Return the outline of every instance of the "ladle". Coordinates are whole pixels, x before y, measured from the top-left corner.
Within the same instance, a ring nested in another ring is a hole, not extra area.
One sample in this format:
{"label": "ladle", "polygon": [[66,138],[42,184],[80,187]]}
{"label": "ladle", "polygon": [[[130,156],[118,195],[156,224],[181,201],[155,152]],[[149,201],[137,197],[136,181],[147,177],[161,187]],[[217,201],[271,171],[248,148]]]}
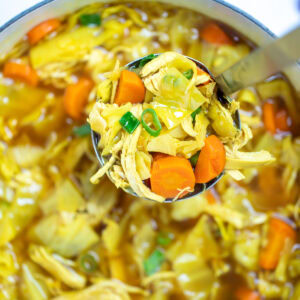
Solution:
{"label": "ladle", "polygon": [[[195,62],[197,66],[209,74],[217,82],[217,95],[220,102],[224,105],[228,104],[231,100],[229,95],[241,89],[259,82],[295,63],[300,58],[300,26],[285,35],[273,41],[262,48],[258,48],[250,54],[222,73],[216,77],[199,61],[193,58],[187,57]],[[225,173],[221,173],[219,176],[204,184],[196,184],[193,192],[177,200],[178,201],[190,198],[202,193],[215,185]],[[99,152],[98,146],[101,136],[93,130],[91,134],[93,146],[97,159],[102,167],[108,161],[109,157],[103,157]],[[138,68],[140,61],[145,57],[143,57],[126,64],[125,68],[130,70]],[[234,120],[236,126],[241,128],[239,113],[237,110]],[[130,187],[123,190],[126,192],[137,197],[134,191]],[[173,199],[166,199],[165,203],[173,202]]]}

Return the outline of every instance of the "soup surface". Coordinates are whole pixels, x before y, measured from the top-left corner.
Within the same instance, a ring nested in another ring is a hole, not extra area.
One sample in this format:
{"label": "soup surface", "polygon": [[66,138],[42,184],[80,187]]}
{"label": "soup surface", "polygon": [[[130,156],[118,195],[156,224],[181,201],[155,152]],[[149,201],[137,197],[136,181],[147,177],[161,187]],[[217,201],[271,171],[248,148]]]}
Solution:
{"label": "soup surface", "polygon": [[276,157],[276,162],[264,167],[246,168],[240,173],[227,173],[212,190],[191,199],[170,204],[163,204],[130,197],[119,190],[105,177],[96,185],[89,180],[99,167],[91,146],[90,129],[86,120],[97,98],[101,95],[106,74],[118,66],[148,54],[175,51],[200,60],[216,75],[246,55],[254,48],[251,42],[215,20],[211,20],[193,11],[157,3],[123,3],[110,5],[97,4],[85,7],[73,14],[56,19],[48,20],[36,26],[7,54],[1,53],[0,98],[0,299],[221,299],[251,300],[256,299],[300,299],[299,187],[300,149],[299,126],[299,102],[287,80],[280,75],[233,95],[240,105],[241,122],[251,128],[253,137],[243,151],[267,150]]}

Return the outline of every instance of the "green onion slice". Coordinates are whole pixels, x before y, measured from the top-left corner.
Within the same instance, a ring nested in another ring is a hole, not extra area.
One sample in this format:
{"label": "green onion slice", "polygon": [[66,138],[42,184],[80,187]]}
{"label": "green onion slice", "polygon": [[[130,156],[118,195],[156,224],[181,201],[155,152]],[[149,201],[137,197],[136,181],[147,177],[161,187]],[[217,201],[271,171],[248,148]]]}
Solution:
{"label": "green onion slice", "polygon": [[191,69],[186,70],[188,71],[183,72],[183,74],[187,79],[191,79],[193,76],[193,70]]}
{"label": "green onion slice", "polygon": [[197,163],[199,157],[200,151],[199,151],[196,153],[189,159],[192,166],[195,167]]}
{"label": "green onion slice", "polygon": [[84,254],[79,257],[79,265],[81,270],[87,273],[91,273],[95,271],[98,267],[97,261],[95,259],[91,254]]}
{"label": "green onion slice", "polygon": [[201,111],[201,107],[199,107],[191,113],[191,116],[193,120],[194,123],[195,121],[196,115],[200,113]]}
{"label": "green onion slice", "polygon": [[73,134],[78,137],[83,137],[89,135],[91,132],[91,128],[89,123],[87,123],[83,125],[78,127],[74,127],[73,130]]}
{"label": "green onion slice", "polygon": [[170,244],[172,240],[172,235],[171,233],[163,232],[159,232],[157,238],[157,243],[162,246],[166,246]]}
{"label": "green onion slice", "polygon": [[158,56],[155,54],[151,54],[147,56],[142,59],[141,60],[139,64],[139,67],[142,67],[150,61],[156,57]]}
{"label": "green onion slice", "polygon": [[101,24],[101,18],[99,14],[83,14],[79,16],[80,23],[85,26],[93,25],[98,26]]}
{"label": "green onion slice", "polygon": [[123,115],[119,121],[119,122],[122,126],[128,133],[132,134],[139,125],[140,123],[140,121],[129,111]]}
{"label": "green onion slice", "polygon": [[[160,133],[162,129],[162,126],[156,113],[154,109],[150,108],[146,108],[142,113],[141,117],[141,121],[142,125],[147,132],[152,136],[157,137]],[[147,114],[151,114],[153,123],[155,128],[155,130],[153,129],[145,122],[144,117]]]}
{"label": "green onion slice", "polygon": [[161,265],[165,261],[165,257],[163,252],[158,249],[157,249],[152,252],[152,253],[144,262],[144,270],[145,272],[148,276],[153,274],[159,270]]}

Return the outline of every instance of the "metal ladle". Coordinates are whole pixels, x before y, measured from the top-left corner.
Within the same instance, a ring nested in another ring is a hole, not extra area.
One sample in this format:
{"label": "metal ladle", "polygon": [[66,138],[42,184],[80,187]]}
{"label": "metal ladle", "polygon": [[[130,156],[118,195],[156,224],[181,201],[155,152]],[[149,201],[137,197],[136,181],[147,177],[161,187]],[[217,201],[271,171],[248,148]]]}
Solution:
{"label": "metal ladle", "polygon": [[[241,89],[259,82],[295,63],[300,58],[300,27],[298,27],[281,38],[275,40],[263,47],[257,49],[215,78],[204,64],[193,58],[186,57],[195,62],[197,66],[209,74],[217,82],[217,96],[222,105],[226,105],[230,100],[229,95]],[[177,201],[188,199],[202,193],[215,185],[220,180],[224,173],[222,172],[219,176],[204,184],[195,184],[194,191],[179,199]],[[98,146],[101,136],[93,130],[91,133],[93,147],[97,158],[102,167],[108,161],[109,157],[103,157],[99,152]],[[139,62],[145,57],[143,57],[127,64],[125,68],[130,70],[139,66]],[[239,128],[241,127],[239,115],[237,110],[234,119],[235,125]],[[126,192],[134,196],[139,197],[130,187],[122,189]],[[168,198],[163,203],[171,203],[174,199]],[[112,180],[108,171],[108,177]]]}

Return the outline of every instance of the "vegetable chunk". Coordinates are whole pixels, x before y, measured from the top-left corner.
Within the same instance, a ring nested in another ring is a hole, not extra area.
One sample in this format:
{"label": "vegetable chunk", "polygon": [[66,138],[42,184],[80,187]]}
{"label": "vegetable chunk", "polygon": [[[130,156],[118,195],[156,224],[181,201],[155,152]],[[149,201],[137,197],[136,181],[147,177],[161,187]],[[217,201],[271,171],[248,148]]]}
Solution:
{"label": "vegetable chunk", "polygon": [[260,255],[259,262],[260,267],[267,270],[271,270],[275,269],[277,265],[280,258],[281,252],[284,247],[286,239],[290,239],[294,244],[296,237],[296,233],[292,226],[280,219],[275,217],[272,217],[269,224],[268,241],[266,247],[262,251]]}
{"label": "vegetable chunk", "polygon": [[201,36],[206,42],[214,44],[223,45],[230,45],[232,44],[232,40],[231,39],[217,24],[213,23],[209,23],[204,27],[202,31]]}
{"label": "vegetable chunk", "polygon": [[64,97],[64,108],[68,115],[74,119],[78,120],[82,119],[83,115],[83,111],[88,100],[88,96],[93,86],[93,82],[88,78],[80,78],[77,83],[71,85],[67,87]]}
{"label": "vegetable chunk", "polygon": [[179,199],[190,192],[194,189],[195,182],[195,178],[192,167],[189,161],[185,158],[170,156],[159,158],[154,160],[151,171],[151,190],[156,193],[164,197],[169,198],[174,198],[180,193]]}
{"label": "vegetable chunk", "polygon": [[133,72],[127,70],[123,70],[120,76],[119,83],[114,101],[116,104],[121,105],[129,102],[134,103],[138,103],[143,102],[145,95],[145,88],[143,83],[139,76]]}
{"label": "vegetable chunk", "polygon": [[225,166],[226,156],[224,147],[222,143],[214,134],[205,139],[205,145],[202,149],[199,156],[195,170],[196,183],[206,183],[221,174]]}
{"label": "vegetable chunk", "polygon": [[4,65],[3,74],[6,78],[7,77],[14,79],[20,80],[32,86],[36,86],[38,83],[38,76],[35,70],[30,67],[30,66],[23,63],[13,62],[8,62]]}
{"label": "vegetable chunk", "polygon": [[28,32],[27,35],[29,41],[31,45],[33,45],[37,43],[43,38],[47,35],[56,30],[61,24],[60,20],[56,19],[49,19],[37,25]]}

